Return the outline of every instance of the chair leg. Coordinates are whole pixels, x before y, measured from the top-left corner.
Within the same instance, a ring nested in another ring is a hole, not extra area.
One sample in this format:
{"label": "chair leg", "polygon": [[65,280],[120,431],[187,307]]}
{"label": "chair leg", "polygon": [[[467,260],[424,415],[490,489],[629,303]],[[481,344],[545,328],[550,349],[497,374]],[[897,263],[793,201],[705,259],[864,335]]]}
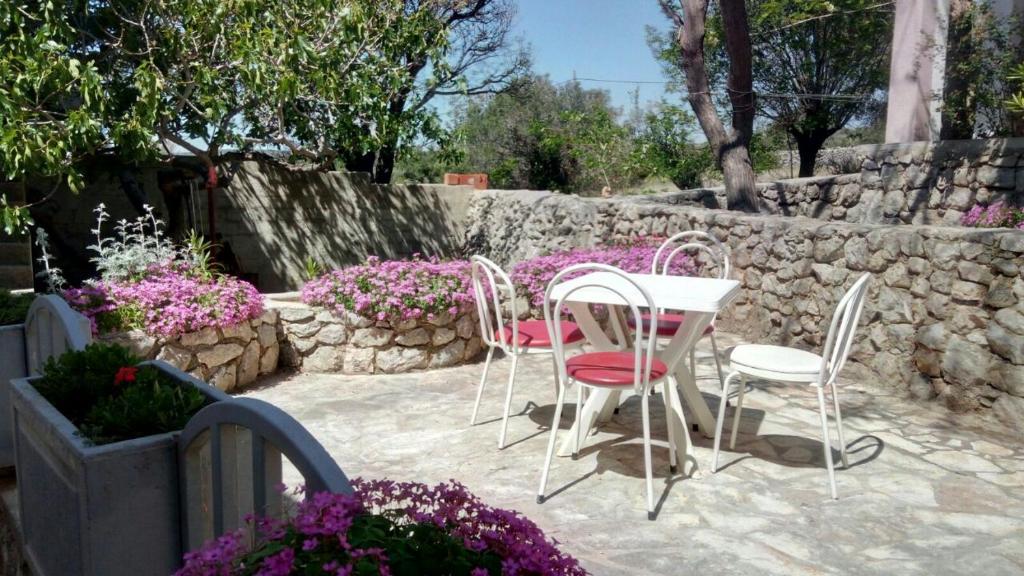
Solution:
{"label": "chair leg", "polygon": [[830,387],[834,405],[836,424],[840,446],[841,457],[844,469],[849,467],[846,449],[846,445],[843,431],[841,413],[838,397],[838,393],[834,383]]}
{"label": "chair leg", "polygon": [[498,449],[503,449],[505,446],[507,427],[510,414],[514,385],[516,374],[517,373],[518,355],[513,355],[512,360],[512,366],[506,392],[502,424],[498,444]]}
{"label": "chair leg", "polygon": [[838,499],[837,489],[831,449],[830,437],[828,427],[828,421],[823,385],[817,387],[821,421],[823,446],[832,499]]}
{"label": "chair leg", "polygon": [[485,385],[488,372],[494,352],[494,347],[489,347],[478,390],[471,418],[470,425],[475,425],[481,400]]}
{"label": "chair leg", "polygon": [[710,337],[715,362],[720,382],[721,384],[724,380],[724,375],[721,364],[716,339],[713,332]]}
{"label": "chair leg", "polygon": [[741,418],[743,401],[746,387],[746,377],[741,374],[740,377],[740,386],[737,399],[737,403],[734,415],[730,439],[730,450],[735,449],[735,444],[738,433],[739,425]]}
{"label": "chair leg", "polygon": [[[668,434],[670,453],[670,474],[675,474],[677,470],[677,455],[675,433],[672,425],[673,417],[669,387],[671,382],[667,380],[662,383],[662,393],[665,412],[665,417],[668,430]],[[684,421],[683,426],[684,434],[686,430]]]}
{"label": "chair leg", "polygon": [[727,401],[729,393],[729,384],[732,379],[741,375],[737,372],[732,372],[723,381],[717,421],[716,424],[716,431],[714,439],[712,469],[712,473],[717,471],[721,440],[723,433]]}
{"label": "chair leg", "polygon": [[550,466],[555,449],[556,442],[556,438],[560,423],[564,401],[565,388],[560,385],[558,397],[556,401],[556,409],[553,418],[550,436],[545,460],[540,481],[537,497],[537,504],[544,503],[546,487]]}
{"label": "chair leg", "polygon": [[554,388],[555,396],[557,399],[559,392],[560,388],[559,377],[559,373],[557,360],[555,354],[552,353],[551,358],[552,360],[554,380]]}
{"label": "chair leg", "polygon": [[647,512],[649,520],[654,520],[653,476],[651,450],[649,407],[649,400],[650,396],[647,394],[642,394],[642,415],[644,439],[644,448],[647,502]]}
{"label": "chair leg", "polygon": [[577,390],[577,404],[575,410],[575,431],[574,446],[572,456],[573,460],[577,459],[581,444],[582,444],[581,437],[583,435],[582,426],[582,414],[584,402],[583,395],[584,386],[578,381],[576,382]]}

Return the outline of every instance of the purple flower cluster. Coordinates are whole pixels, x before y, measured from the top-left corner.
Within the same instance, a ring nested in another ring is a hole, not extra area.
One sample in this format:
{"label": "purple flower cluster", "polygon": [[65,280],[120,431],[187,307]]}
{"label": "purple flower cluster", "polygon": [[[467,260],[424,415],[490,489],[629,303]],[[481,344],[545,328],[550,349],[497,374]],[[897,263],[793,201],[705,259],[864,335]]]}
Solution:
{"label": "purple flower cluster", "polygon": [[392,318],[405,320],[424,316],[430,318],[446,312],[453,315],[472,308],[474,303],[470,274],[470,264],[466,261],[452,261],[442,262],[436,259],[425,260],[418,257],[407,261],[382,261],[376,257],[369,257],[365,264],[348,267],[330,272],[307,283],[302,289],[302,300],[308,304],[324,307],[338,314],[348,311],[380,320]]}
{"label": "purple flower cluster", "polygon": [[140,328],[152,335],[168,337],[196,331],[208,327],[227,327],[251,320],[263,313],[263,297],[253,285],[229,276],[212,276],[195,273],[185,264],[179,262],[150,268],[140,279],[108,282],[101,281],[79,288],[66,290],[63,295],[70,306],[90,318],[94,332],[110,330]]}
{"label": "purple flower cluster", "polygon": [[[587,263],[599,263],[611,265],[632,273],[649,273],[652,269],[653,260],[658,247],[664,239],[655,237],[645,237],[626,243],[594,248],[577,248],[555,252],[545,256],[536,257],[516,264],[512,269],[511,279],[518,288],[525,291],[532,306],[539,307],[543,306],[544,294],[547,286],[557,273],[572,265]],[[679,254],[673,258],[670,267],[670,273],[674,275],[695,275],[698,271],[697,263],[686,254]]]}
{"label": "purple flower cluster", "polygon": [[961,217],[961,225],[969,227],[1002,228],[1016,228],[1024,231],[1024,209],[1011,206],[1002,201],[987,205],[977,204]]}
{"label": "purple flower cluster", "polygon": [[[468,573],[472,576],[503,575],[581,575],[586,573],[576,560],[558,549],[535,524],[516,512],[489,507],[455,481],[431,487],[421,483],[398,483],[386,480],[366,481],[356,479],[354,495],[314,493],[300,505],[295,516],[283,521],[262,519],[255,522],[259,537],[253,549],[246,549],[243,532],[226,535],[208,543],[200,550],[186,554],[185,565],[176,576],[239,576],[246,574],[281,576],[292,573],[338,575],[377,573],[383,575],[392,574],[394,567],[389,564],[389,552],[409,563],[409,552],[432,558],[436,548],[452,541],[462,545],[469,558],[495,559],[490,569],[479,565],[431,566],[431,573]],[[413,549],[404,547],[426,527],[436,528],[449,537],[445,542],[426,540],[418,542]],[[368,540],[363,529],[352,528],[375,525],[374,537]],[[460,560],[445,550],[440,556],[454,562]],[[400,535],[389,540],[388,533]]]}

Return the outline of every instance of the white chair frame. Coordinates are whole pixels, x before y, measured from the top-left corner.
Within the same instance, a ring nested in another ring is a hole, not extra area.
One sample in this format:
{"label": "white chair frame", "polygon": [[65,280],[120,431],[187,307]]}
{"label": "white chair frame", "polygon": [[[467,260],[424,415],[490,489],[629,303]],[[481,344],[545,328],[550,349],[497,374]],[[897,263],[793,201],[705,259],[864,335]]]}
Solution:
{"label": "white chair frame", "polygon": [[[545,462],[543,468],[536,502],[544,503],[547,480],[556,442],[566,391],[573,383],[577,385],[577,404],[573,453],[573,459],[577,458],[583,434],[581,419],[584,388],[600,388],[601,386],[581,382],[569,377],[566,366],[565,349],[561,346],[562,336],[557,311],[563,310],[566,302],[572,294],[584,288],[599,287],[614,293],[625,302],[635,318],[639,318],[641,308],[656,310],[654,300],[648,291],[634,281],[622,270],[609,265],[593,263],[585,263],[568,267],[557,274],[549,284],[545,292],[544,305],[545,320],[551,335],[557,372],[558,395]],[[642,321],[634,332],[632,349],[634,357],[634,392],[641,398],[644,445],[647,505],[648,519],[654,520],[653,474],[652,467],[649,407],[649,390],[665,381],[665,409],[670,449],[670,472],[675,473],[677,466],[676,440],[671,424],[673,416],[669,395],[668,385],[675,391],[677,383],[670,367],[664,376],[651,380],[651,371],[656,351],[657,317],[652,316],[645,345],[644,328]],[[640,301],[607,286],[599,284],[580,284],[552,303],[551,295],[553,288],[562,282],[569,275],[594,271],[609,272],[620,276],[633,286],[642,297]],[[684,421],[682,430],[687,429]]]}
{"label": "white chair frame", "polygon": [[[665,240],[655,253],[652,263],[652,274],[669,274],[670,264],[676,256],[689,250],[695,250],[707,253],[719,270],[718,279],[729,279],[731,268],[728,249],[724,244],[712,235],[706,232],[695,230],[691,230],[678,233]],[[714,359],[720,383],[724,383],[724,372],[722,368],[718,346],[714,330],[709,335],[712,347]],[[696,355],[694,346],[690,351],[690,366],[695,379],[696,377]],[[662,255],[666,255],[662,263]],[[714,326],[714,318],[710,326]],[[698,340],[704,336],[700,335]]]}
{"label": "white chair frame", "polygon": [[742,412],[742,405],[748,376],[776,382],[809,384],[817,389],[824,454],[832,499],[838,499],[831,445],[825,391],[827,387],[832,397],[841,456],[844,468],[849,466],[846,451],[839,400],[836,388],[836,381],[847,359],[865,302],[868,283],[871,278],[871,273],[864,273],[851,287],[840,300],[833,315],[823,352],[820,370],[817,375],[802,378],[800,374],[786,373],[784,367],[771,371],[750,369],[732,364],[733,370],[723,383],[713,454],[712,472],[717,472],[721,438],[726,405],[731,381],[738,378],[740,383],[730,436],[730,449],[734,449]]}
{"label": "white chair frame", "polygon": [[[488,373],[495,350],[500,349],[512,359],[512,365],[506,391],[502,421],[498,442],[498,449],[504,449],[506,440],[508,423],[510,415],[513,392],[520,355],[553,354],[553,348],[524,346],[519,345],[519,312],[516,302],[514,285],[508,275],[494,262],[482,256],[471,256],[472,281],[481,330],[481,337],[488,350],[469,425],[475,425]],[[507,297],[511,317],[507,324],[504,318],[501,300],[503,296]],[[497,335],[506,325],[510,326],[512,334],[510,342],[506,342]],[[582,348],[583,341],[567,346],[572,349]],[[484,284],[484,278],[490,287],[490,291]],[[556,381],[555,390],[557,395],[558,386]]]}

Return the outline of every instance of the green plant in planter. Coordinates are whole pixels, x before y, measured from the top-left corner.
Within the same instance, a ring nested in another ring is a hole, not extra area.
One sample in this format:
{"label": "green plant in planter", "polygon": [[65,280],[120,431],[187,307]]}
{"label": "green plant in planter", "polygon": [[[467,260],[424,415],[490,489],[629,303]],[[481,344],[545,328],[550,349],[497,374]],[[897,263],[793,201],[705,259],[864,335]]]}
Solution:
{"label": "green plant in planter", "polygon": [[201,392],[191,387],[183,386],[153,365],[136,366],[141,361],[123,346],[95,343],[80,351],[70,351],[57,358],[50,358],[44,366],[42,378],[34,383],[35,388],[88,439],[98,445],[180,430],[207,401]]}
{"label": "green plant in planter", "polygon": [[27,294],[14,294],[7,290],[0,290],[0,326],[19,324],[24,322],[29,308],[36,295],[31,293]]}

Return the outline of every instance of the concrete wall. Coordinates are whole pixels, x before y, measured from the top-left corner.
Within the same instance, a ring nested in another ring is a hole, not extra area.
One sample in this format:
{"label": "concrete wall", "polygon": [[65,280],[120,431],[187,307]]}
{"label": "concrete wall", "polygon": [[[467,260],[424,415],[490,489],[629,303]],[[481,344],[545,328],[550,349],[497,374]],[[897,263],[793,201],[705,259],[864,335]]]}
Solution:
{"label": "concrete wall", "polygon": [[601,200],[539,192],[485,191],[476,194],[466,229],[467,251],[485,254],[505,265],[554,250],[643,235],[665,235],[688,229],[710,230],[730,246],[735,277],[743,282],[743,296],[722,315],[723,326],[755,341],[779,343],[820,351],[835,304],[849,285],[865,270],[875,274],[852,359],[871,369],[882,382],[922,398],[940,397],[951,409],[959,411],[993,407],[1003,418],[1024,428],[1024,232],[927,226],[902,226],[829,223],[807,218],[753,215],[649,202],[633,198]]}
{"label": "concrete wall", "polygon": [[[990,203],[1002,200],[1019,205],[1024,203],[1024,138],[1001,139],[862,146],[854,147],[859,173],[785,180],[759,184],[765,210],[778,214],[807,216],[824,220],[866,223],[957,225],[963,213],[976,203]],[[647,197],[650,201],[724,208],[726,204],[723,188],[690,190]]]}
{"label": "concrete wall", "polygon": [[300,289],[305,280],[305,261],[308,256],[332,268],[359,262],[370,254],[385,258],[407,257],[417,252],[426,255],[451,256],[458,252],[462,234],[462,226],[472,193],[471,187],[438,185],[382,186],[370,183],[366,174],[356,173],[293,171],[274,165],[245,161],[226,189],[216,195],[217,229],[236,254],[244,271],[258,275],[257,284],[263,292],[277,292]]}

